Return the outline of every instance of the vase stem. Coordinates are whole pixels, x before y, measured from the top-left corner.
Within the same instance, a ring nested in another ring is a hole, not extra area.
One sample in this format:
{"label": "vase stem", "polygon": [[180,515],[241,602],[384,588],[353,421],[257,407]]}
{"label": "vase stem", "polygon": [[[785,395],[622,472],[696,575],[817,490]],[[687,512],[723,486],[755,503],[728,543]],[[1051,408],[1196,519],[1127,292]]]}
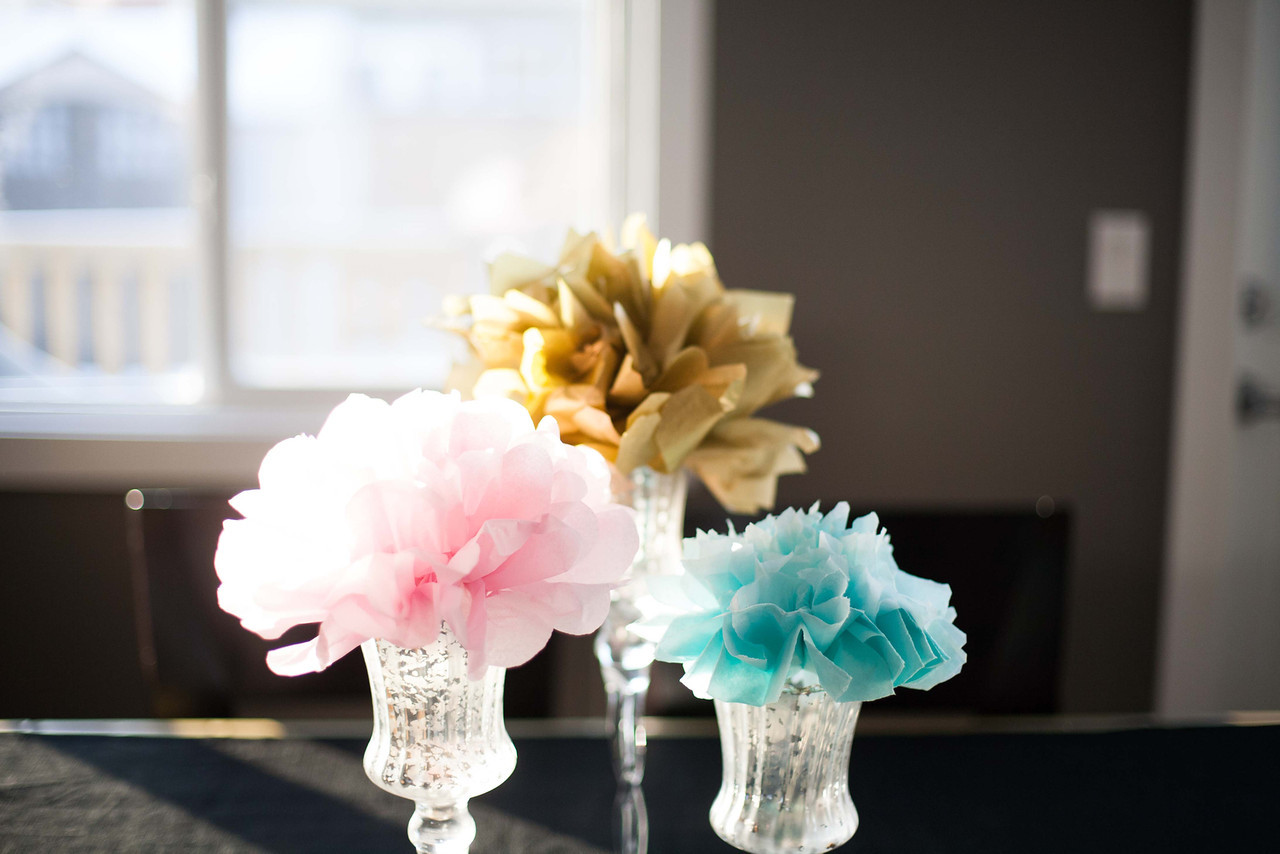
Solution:
{"label": "vase stem", "polygon": [[418,854],[467,854],[476,835],[476,825],[467,808],[467,799],[457,803],[444,806],[433,806],[423,802],[418,802],[410,822],[408,835]]}
{"label": "vase stem", "polygon": [[648,841],[648,825],[647,810],[642,790],[639,785],[623,784],[619,786],[614,805],[614,838],[615,850],[621,854],[646,854]]}
{"label": "vase stem", "polygon": [[646,689],[631,692],[611,692],[610,703],[616,708],[610,717],[615,723],[616,731],[611,734],[614,744],[615,773],[619,782],[632,786],[639,786],[643,778],[647,739],[642,720]]}
{"label": "vase stem", "polygon": [[615,500],[634,508],[641,546],[624,584],[614,591],[610,612],[595,638],[595,652],[600,664],[608,702],[606,726],[612,742],[614,766],[620,792],[614,808],[619,850],[625,854],[644,854],[647,847],[647,823],[640,786],[644,772],[646,737],[642,723],[656,643],[651,631],[642,625],[657,612],[658,604],[649,588],[652,577],[682,573],[680,560],[684,523],[687,477],[682,471],[664,475],[644,466],[629,473],[629,482],[615,493]]}
{"label": "vase stem", "polygon": [[[650,667],[652,660],[652,646],[628,635],[625,628],[618,632],[609,632],[610,627],[607,623],[597,638],[597,655],[600,661],[608,702],[606,721],[607,732],[612,744],[614,768],[617,782],[621,785],[638,786],[643,780],[646,739],[642,721],[647,693],[650,681]],[[626,655],[643,658],[647,651],[649,661],[637,666],[627,667],[619,659]],[[613,648],[608,639],[622,634],[622,648]]]}

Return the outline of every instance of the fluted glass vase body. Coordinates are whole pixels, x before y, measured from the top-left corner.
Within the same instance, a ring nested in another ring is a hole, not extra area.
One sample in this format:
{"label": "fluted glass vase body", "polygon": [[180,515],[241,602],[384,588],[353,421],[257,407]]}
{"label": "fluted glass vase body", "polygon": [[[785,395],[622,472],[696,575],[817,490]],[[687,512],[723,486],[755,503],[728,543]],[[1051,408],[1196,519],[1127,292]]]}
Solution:
{"label": "fluted glass vase body", "polygon": [[376,785],[391,793],[415,801],[415,811],[409,825],[409,838],[420,854],[467,854],[477,828],[466,807],[470,798],[493,789],[509,777],[515,767],[516,753],[503,721],[503,692],[505,669],[489,666],[478,680],[468,679],[466,650],[446,628],[433,645],[417,649],[402,648],[382,640],[367,640],[362,647],[370,679],[375,727],[362,762],[367,775]]}
{"label": "fluted glass vase body", "polygon": [[639,790],[644,771],[645,735],[641,721],[658,637],[644,632],[637,624],[656,615],[657,602],[649,591],[649,580],[656,575],[673,575],[682,572],[681,555],[688,476],[682,471],[667,475],[643,466],[631,472],[626,483],[615,491],[614,500],[634,509],[641,545],[623,584],[614,591],[609,615],[595,638],[595,651],[601,667],[608,699],[607,723],[613,743],[615,773],[619,787],[615,820],[616,849],[626,854],[641,854],[647,847],[647,823],[643,798]]}
{"label": "fluted glass vase body", "polygon": [[710,811],[710,822],[717,835],[735,848],[756,854],[806,854],[831,850],[852,838],[858,826],[858,816],[848,789],[850,750],[861,702],[836,702],[823,690],[783,693],[778,701],[761,707],[720,701],[714,702],[721,736],[723,767],[722,785]]}

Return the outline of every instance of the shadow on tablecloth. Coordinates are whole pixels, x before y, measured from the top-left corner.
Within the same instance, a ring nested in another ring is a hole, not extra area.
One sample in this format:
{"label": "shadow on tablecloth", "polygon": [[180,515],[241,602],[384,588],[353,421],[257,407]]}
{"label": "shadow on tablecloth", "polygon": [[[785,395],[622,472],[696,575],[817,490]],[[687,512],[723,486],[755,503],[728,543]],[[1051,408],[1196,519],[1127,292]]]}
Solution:
{"label": "shadow on tablecloth", "polygon": [[[410,850],[405,833],[412,804],[378,789],[365,778],[358,756],[323,744],[303,741],[202,740],[9,735],[0,737],[0,852],[85,851],[347,852]],[[600,854],[599,849],[481,805],[472,804],[479,831],[472,854]]]}

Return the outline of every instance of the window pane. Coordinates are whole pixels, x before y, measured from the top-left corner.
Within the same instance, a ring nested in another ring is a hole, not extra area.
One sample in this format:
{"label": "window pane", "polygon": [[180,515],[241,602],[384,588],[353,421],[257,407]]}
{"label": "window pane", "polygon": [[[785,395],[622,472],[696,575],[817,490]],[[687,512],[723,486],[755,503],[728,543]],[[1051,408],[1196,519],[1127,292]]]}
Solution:
{"label": "window pane", "polygon": [[131,0],[119,3],[72,4],[46,1],[0,5],[0,400],[194,400],[201,391],[195,364],[193,218],[188,199],[196,67],[193,5],[189,0]]}
{"label": "window pane", "polygon": [[346,3],[234,2],[229,6],[228,51],[232,370],[239,383],[268,387],[405,387],[440,384],[452,353],[451,339],[424,326],[423,318],[438,313],[443,295],[486,288],[484,260],[503,248],[555,258],[567,224],[599,224],[608,211],[605,44],[594,36],[598,3],[585,0],[433,1],[416,3]]}

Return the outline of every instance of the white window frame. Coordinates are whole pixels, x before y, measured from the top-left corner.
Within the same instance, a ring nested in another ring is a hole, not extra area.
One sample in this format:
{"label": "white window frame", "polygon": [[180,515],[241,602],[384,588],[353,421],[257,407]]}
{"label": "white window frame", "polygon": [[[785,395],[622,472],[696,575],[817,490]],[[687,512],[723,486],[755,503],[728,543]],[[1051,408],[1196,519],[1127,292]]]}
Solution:
{"label": "white window frame", "polygon": [[[201,324],[197,349],[205,390],[201,403],[147,406],[23,404],[0,405],[0,488],[127,488],[142,485],[236,486],[252,482],[265,447],[286,436],[317,430],[329,408],[351,390],[386,396],[404,392],[401,388],[267,390],[236,385],[229,368],[227,278],[229,254],[226,187],[226,0],[196,0],[198,58],[195,175],[192,203],[198,223],[196,246]],[[612,216],[618,224],[630,210],[647,211],[655,228],[681,242],[708,239],[712,34],[712,0],[605,0],[599,35],[612,43],[609,87],[615,108],[609,125],[613,160]]]}

